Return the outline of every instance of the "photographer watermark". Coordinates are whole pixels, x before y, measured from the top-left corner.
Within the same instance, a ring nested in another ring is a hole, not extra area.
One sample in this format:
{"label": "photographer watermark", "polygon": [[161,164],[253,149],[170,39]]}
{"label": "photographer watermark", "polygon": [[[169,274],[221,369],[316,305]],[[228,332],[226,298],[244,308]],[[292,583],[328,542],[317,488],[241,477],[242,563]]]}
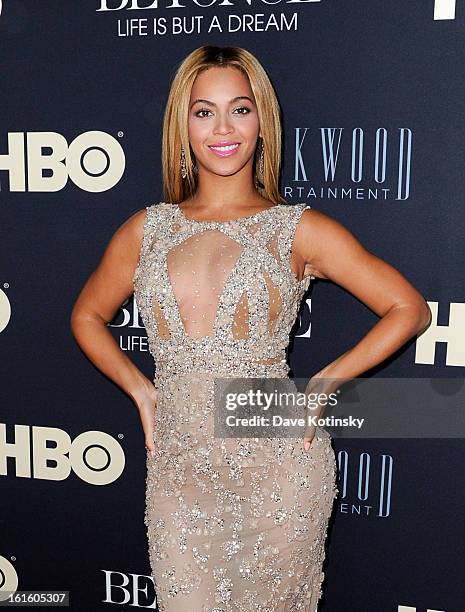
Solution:
{"label": "photographer watermark", "polygon": [[215,378],[215,436],[228,438],[241,437],[303,437],[307,431],[323,429],[333,437],[364,438],[465,438],[465,380],[461,378],[444,379],[424,378],[356,378],[348,380],[325,378],[312,379],[266,378]]}

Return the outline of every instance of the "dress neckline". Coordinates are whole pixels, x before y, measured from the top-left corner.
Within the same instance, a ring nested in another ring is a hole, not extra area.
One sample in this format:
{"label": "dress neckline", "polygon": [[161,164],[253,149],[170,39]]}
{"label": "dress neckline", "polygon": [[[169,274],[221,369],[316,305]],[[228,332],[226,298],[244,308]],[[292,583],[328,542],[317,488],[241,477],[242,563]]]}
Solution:
{"label": "dress neckline", "polygon": [[217,226],[234,224],[242,221],[246,221],[250,219],[254,219],[266,213],[270,210],[280,206],[278,203],[255,213],[234,219],[223,221],[199,220],[191,219],[185,216],[185,215],[178,203],[175,203],[174,206],[179,216],[186,222],[198,225],[215,225]]}

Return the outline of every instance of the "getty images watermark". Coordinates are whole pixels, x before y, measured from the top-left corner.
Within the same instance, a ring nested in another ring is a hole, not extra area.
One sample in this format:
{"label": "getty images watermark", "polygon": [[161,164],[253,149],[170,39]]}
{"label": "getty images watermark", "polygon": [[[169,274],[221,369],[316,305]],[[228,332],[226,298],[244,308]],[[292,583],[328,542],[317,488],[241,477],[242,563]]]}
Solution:
{"label": "getty images watermark", "polygon": [[215,436],[228,438],[241,437],[302,437],[312,431],[317,438],[323,429],[332,437],[354,438],[465,438],[465,378],[356,378],[352,379],[318,378],[215,378]]}

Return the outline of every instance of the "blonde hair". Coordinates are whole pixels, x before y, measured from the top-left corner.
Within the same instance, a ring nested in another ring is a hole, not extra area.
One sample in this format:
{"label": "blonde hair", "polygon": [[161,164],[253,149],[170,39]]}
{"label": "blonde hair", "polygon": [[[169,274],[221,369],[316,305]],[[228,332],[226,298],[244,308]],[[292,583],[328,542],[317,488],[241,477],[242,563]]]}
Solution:
{"label": "blonde hair", "polygon": [[[167,202],[178,203],[193,195],[197,189],[197,177],[192,167],[192,158],[188,135],[188,115],[190,95],[194,81],[199,73],[212,67],[220,66],[225,67],[232,66],[242,71],[248,78],[256,103],[264,151],[263,176],[257,175],[257,166],[260,147],[256,148],[253,167],[253,181],[261,196],[276,204],[286,203],[279,191],[279,174],[281,163],[281,121],[279,104],[269,77],[258,60],[247,50],[237,47],[221,47],[206,45],[192,51],[180,64],[172,81],[163,120],[162,151],[163,183],[163,197]],[[187,174],[186,178],[182,179],[180,163],[181,147],[184,148]]]}

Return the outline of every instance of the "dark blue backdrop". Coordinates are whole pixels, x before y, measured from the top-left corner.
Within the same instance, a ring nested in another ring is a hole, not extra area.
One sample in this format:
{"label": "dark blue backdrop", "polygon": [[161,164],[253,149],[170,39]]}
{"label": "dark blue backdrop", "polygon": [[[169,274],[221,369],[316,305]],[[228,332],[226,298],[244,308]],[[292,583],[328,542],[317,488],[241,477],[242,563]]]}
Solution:
{"label": "dark blue backdrop", "polygon": [[[464,6],[451,0],[405,2],[373,0],[264,2],[259,0],[183,1],[121,0],[82,0],[71,2],[4,0],[0,5],[0,204],[1,208],[0,327],[2,352],[0,418],[0,588],[69,590],[74,611],[155,607],[143,520],[145,452],[139,417],[133,403],[86,359],[71,336],[69,318],[72,305],[116,228],[132,213],[162,198],[160,152],[163,111],[173,71],[186,54],[204,43],[245,46],[263,62],[276,88],[284,113],[285,153],[281,190],[290,203],[304,201],[341,221],[373,252],[399,268],[428,300],[434,315],[430,329],[369,375],[389,377],[463,377],[465,364],[464,225]],[[444,440],[333,440],[345,478],[331,521],[322,612],[464,611],[463,565],[464,445],[460,438]],[[316,280],[301,309],[290,361],[296,376],[309,376],[357,342],[377,319],[365,306],[337,285]],[[112,333],[148,377],[153,377],[153,364],[132,299],[112,322]],[[377,512],[383,462],[392,465],[389,513]],[[370,458],[370,484],[366,500],[358,495],[360,458]]]}

